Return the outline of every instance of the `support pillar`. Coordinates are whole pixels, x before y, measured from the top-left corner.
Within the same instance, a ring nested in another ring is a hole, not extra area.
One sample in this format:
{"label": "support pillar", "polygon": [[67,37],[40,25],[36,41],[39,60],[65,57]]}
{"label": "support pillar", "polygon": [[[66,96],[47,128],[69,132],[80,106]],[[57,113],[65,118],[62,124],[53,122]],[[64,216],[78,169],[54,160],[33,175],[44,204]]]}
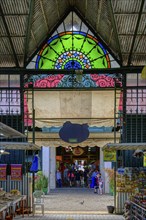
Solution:
{"label": "support pillar", "polygon": [[44,175],[48,177],[49,181],[48,186],[48,194],[50,191],[50,189],[55,189],[56,187],[56,148],[54,147],[49,147],[43,146],[42,149],[42,171]]}

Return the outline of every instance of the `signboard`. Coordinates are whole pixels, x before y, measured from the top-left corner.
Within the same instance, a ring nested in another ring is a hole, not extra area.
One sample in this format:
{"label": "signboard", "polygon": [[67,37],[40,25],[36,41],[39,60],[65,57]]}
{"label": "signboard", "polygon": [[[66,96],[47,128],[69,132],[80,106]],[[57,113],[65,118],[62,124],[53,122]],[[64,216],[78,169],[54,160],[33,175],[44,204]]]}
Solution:
{"label": "signboard", "polygon": [[70,143],[77,143],[79,141],[75,138],[69,138],[68,141]]}
{"label": "signboard", "polygon": [[6,172],[7,164],[0,164],[0,181],[6,181]]}
{"label": "signboard", "polygon": [[11,180],[14,181],[21,181],[22,179],[22,164],[11,164]]}
{"label": "signboard", "polygon": [[143,166],[146,167],[146,154],[144,154],[143,159]]}
{"label": "signboard", "polygon": [[116,162],[116,151],[103,150],[105,151],[103,153],[104,157],[104,161],[107,161]]}
{"label": "signboard", "polygon": [[79,147],[75,147],[77,148],[74,148],[72,152],[74,154],[72,155],[78,156],[82,155],[84,152],[85,151],[81,148]]}
{"label": "signboard", "polygon": [[123,175],[125,171],[125,169],[123,168],[118,168],[117,172],[119,173],[117,174]]}

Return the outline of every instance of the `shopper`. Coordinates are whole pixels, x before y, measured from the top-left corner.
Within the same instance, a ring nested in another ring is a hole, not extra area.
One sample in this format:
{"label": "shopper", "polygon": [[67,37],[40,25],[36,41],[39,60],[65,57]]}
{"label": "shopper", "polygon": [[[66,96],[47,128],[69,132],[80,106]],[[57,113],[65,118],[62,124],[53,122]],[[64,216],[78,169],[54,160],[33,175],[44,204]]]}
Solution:
{"label": "shopper", "polygon": [[99,189],[99,194],[103,194],[103,180],[101,176],[101,175],[100,173],[98,177]]}
{"label": "shopper", "polygon": [[56,175],[56,179],[57,185],[58,187],[62,187],[62,185],[61,172],[58,170],[57,169]]}
{"label": "shopper", "polygon": [[69,181],[70,187],[72,187],[74,183],[75,177],[74,173],[71,169],[68,174]]}

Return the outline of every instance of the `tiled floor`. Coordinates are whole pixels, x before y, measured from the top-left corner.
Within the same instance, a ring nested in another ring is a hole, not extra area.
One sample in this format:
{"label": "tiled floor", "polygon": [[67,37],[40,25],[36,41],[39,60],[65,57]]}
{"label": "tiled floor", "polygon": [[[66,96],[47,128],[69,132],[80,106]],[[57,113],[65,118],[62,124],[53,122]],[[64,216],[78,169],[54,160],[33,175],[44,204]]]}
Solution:
{"label": "tiled floor", "polygon": [[[29,217],[27,216],[26,215],[23,219],[26,220],[36,219],[39,220],[123,220],[125,219],[121,216],[112,214],[110,215],[99,215],[101,214],[97,215],[93,214],[94,215],[84,214],[55,214],[45,214],[44,216],[40,215],[36,214],[38,215],[35,215],[34,218],[31,214]],[[22,220],[22,218],[23,217],[16,216],[16,220],[20,220],[20,219]]]}
{"label": "tiled floor", "polygon": [[[107,205],[114,205],[114,197],[109,195],[102,195],[94,194],[93,189],[83,188],[59,188],[61,189],[56,189],[51,191],[49,194],[45,196],[45,214],[43,217],[41,214],[41,210],[38,208],[34,217],[31,215],[29,216],[25,215],[24,220],[29,220],[33,219],[42,220],[124,220],[123,216],[121,215],[112,214],[108,214],[107,209]],[[19,220],[23,218],[20,216],[16,216],[16,220]]]}

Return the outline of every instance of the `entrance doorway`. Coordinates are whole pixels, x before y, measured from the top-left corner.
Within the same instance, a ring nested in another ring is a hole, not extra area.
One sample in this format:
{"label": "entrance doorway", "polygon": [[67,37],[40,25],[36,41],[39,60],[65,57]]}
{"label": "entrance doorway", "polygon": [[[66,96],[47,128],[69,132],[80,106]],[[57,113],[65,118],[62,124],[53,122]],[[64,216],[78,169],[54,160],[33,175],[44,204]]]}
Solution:
{"label": "entrance doorway", "polygon": [[[67,178],[68,180],[68,174],[71,169],[74,173],[76,179],[76,172],[79,171],[83,176],[84,174],[85,171],[87,176],[87,174],[91,168],[94,169],[99,169],[99,165],[100,161],[99,160],[100,156],[100,152],[99,147],[95,146],[96,147],[82,147],[82,148],[79,146],[73,148],[69,147],[61,147],[61,146],[56,149],[56,168],[60,170],[62,179],[62,186],[65,187],[69,187],[69,181],[66,181]],[[74,182],[73,186],[76,186],[75,180],[74,178]],[[87,179],[86,181],[86,187],[87,185]]]}

